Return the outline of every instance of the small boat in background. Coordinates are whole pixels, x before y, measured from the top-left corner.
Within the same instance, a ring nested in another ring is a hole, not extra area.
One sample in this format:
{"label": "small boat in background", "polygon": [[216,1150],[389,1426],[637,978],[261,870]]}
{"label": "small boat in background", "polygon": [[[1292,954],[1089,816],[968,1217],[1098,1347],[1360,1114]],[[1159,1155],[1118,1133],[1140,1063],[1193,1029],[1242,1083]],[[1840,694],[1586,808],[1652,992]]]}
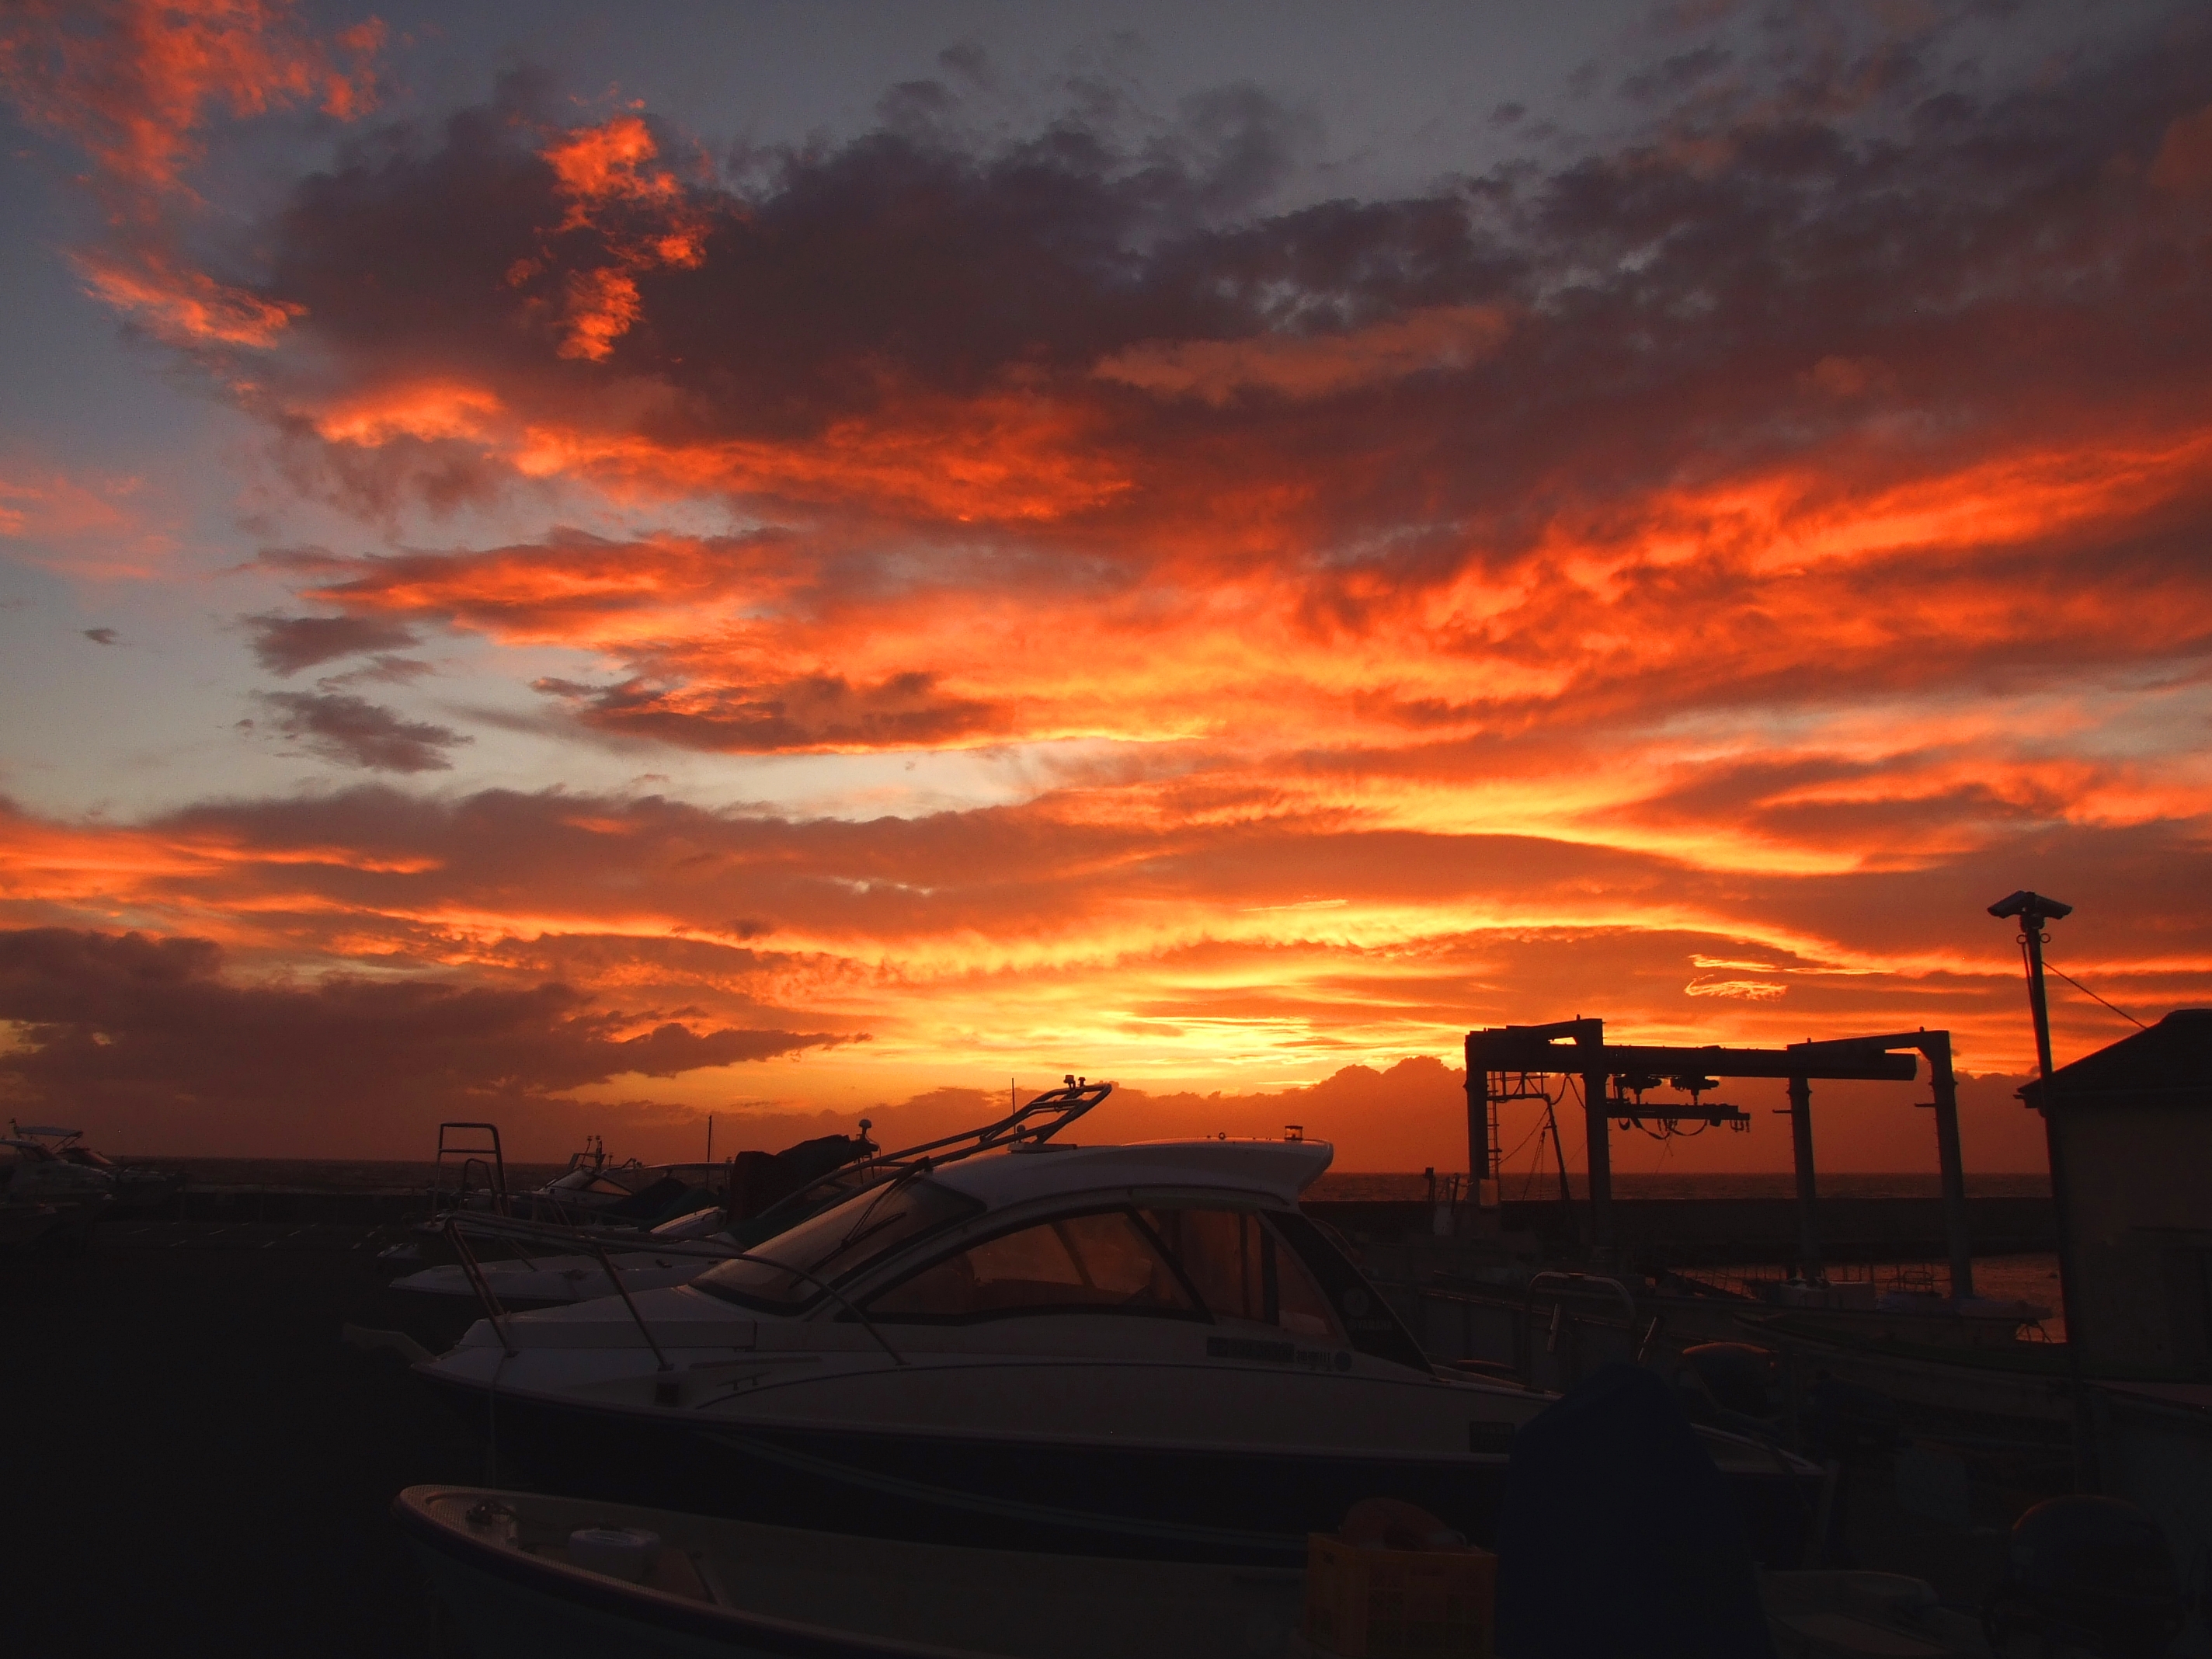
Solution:
{"label": "small boat in background", "polygon": [[645,1244],[591,1224],[572,1228],[468,1212],[447,1217],[461,1236],[455,1247],[474,1254],[477,1244],[510,1249],[513,1257],[436,1265],[394,1280],[392,1288],[419,1294],[469,1297],[488,1290],[502,1310],[550,1307],[678,1286],[862,1189],[891,1182],[925,1163],[935,1169],[1000,1146],[1047,1142],[1105,1097],[1113,1085],[1069,1080],[1062,1086],[1041,1092],[1000,1120],[884,1155],[868,1138],[866,1119],[858,1135],[819,1137],[775,1153],[741,1152],[732,1160],[725,1206],[686,1213],[652,1229]]}
{"label": "small boat in background", "polygon": [[40,1144],[63,1163],[100,1172],[107,1176],[115,1213],[140,1213],[163,1208],[182,1190],[185,1180],[180,1174],[141,1164],[118,1163],[83,1143],[82,1129],[39,1125],[11,1126],[15,1139]]}
{"label": "small boat in background", "polygon": [[586,1150],[572,1155],[568,1170],[537,1189],[513,1194],[507,1200],[509,1212],[519,1218],[563,1224],[623,1225],[645,1230],[711,1205],[714,1166],[705,1164],[644,1165],[635,1158],[618,1164],[611,1162],[597,1138]]}
{"label": "small boat in background", "polygon": [[473,1488],[422,1486],[399,1493],[392,1510],[427,1568],[441,1612],[457,1624],[468,1652],[489,1659],[640,1659],[711,1655],[730,1659],[804,1655],[817,1659],[1261,1659],[1310,1651],[1297,1638],[1304,1576],[1294,1568],[1255,1569],[978,1549],[817,1532],[585,1500]]}
{"label": "small boat in background", "polygon": [[[0,1138],[0,1200],[10,1204],[52,1210],[52,1220],[35,1228],[32,1236],[80,1250],[88,1244],[94,1225],[114,1203],[114,1182],[106,1172],[64,1159],[46,1142],[27,1133]],[[33,1218],[27,1218],[17,1225],[34,1225]]]}
{"label": "small boat in background", "polygon": [[[866,1137],[865,1119],[860,1134],[821,1136],[774,1154],[746,1151],[726,1161],[647,1165],[635,1159],[612,1163],[597,1137],[572,1158],[563,1173],[534,1189],[509,1193],[504,1185],[504,1164],[496,1146],[453,1149],[441,1143],[438,1156],[441,1169],[450,1152],[489,1153],[491,1162],[473,1155],[463,1167],[461,1188],[449,1200],[434,1193],[438,1229],[448,1216],[492,1214],[545,1228],[620,1228],[637,1231],[661,1231],[674,1224],[708,1215],[750,1217],[811,1182],[847,1165],[869,1159],[878,1149]],[[483,1128],[496,1135],[495,1125],[446,1124],[442,1130]]]}

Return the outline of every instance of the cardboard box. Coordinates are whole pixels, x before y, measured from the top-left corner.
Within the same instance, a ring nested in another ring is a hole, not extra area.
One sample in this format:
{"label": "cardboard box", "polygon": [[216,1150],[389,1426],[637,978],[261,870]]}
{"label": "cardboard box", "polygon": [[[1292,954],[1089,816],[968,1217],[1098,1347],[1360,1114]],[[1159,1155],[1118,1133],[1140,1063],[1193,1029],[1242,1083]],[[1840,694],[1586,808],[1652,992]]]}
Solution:
{"label": "cardboard box", "polygon": [[1485,1551],[1413,1551],[1367,1548],[1347,1545],[1330,1534],[1310,1534],[1304,1635],[1315,1647],[1342,1659],[1492,1659],[1497,1557]]}

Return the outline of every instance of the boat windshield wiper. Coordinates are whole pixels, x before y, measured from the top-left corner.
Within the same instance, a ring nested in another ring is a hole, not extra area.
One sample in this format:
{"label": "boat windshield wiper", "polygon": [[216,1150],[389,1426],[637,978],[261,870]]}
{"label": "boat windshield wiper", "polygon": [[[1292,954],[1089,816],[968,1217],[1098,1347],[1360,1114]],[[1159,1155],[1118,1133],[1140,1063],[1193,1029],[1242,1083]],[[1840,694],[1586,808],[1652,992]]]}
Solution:
{"label": "boat windshield wiper", "polygon": [[842,1254],[866,1235],[869,1223],[884,1200],[896,1191],[927,1174],[934,1166],[930,1160],[925,1159],[901,1170],[889,1181],[882,1184],[876,1194],[832,1250],[825,1254],[822,1260],[826,1261]]}

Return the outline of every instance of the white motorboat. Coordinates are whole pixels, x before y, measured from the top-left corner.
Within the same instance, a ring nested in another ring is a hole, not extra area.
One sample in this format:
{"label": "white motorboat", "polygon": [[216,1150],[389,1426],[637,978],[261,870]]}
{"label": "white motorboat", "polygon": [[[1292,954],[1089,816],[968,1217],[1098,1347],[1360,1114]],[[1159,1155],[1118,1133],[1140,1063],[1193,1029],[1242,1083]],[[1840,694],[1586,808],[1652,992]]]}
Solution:
{"label": "white motorboat", "polygon": [[[394,1280],[392,1288],[420,1294],[466,1297],[486,1294],[502,1310],[560,1305],[684,1285],[711,1267],[861,1189],[892,1181],[925,1161],[935,1168],[1017,1141],[1046,1142],[1104,1099],[1114,1085],[1069,1079],[1063,1086],[1040,1093],[997,1121],[882,1155],[862,1136],[822,1138],[773,1155],[741,1154],[739,1166],[752,1206],[697,1211],[652,1229],[649,1245],[591,1226],[565,1228],[466,1212],[452,1216],[460,1261],[431,1267]],[[515,1254],[483,1259],[502,1248]]]}
{"label": "white motorboat", "polygon": [[[1491,1534],[1515,1431],[1549,1401],[1541,1393],[1437,1369],[1347,1256],[1298,1206],[1298,1195],[1331,1160],[1326,1143],[1223,1139],[1097,1146],[1024,1141],[866,1188],[683,1286],[480,1320],[453,1350],[416,1369],[495,1433],[497,1450],[581,1495],[736,1518],[1037,1549],[1286,1564],[1359,1499],[1387,1496],[1417,1504],[1480,1543]],[[1818,1470],[1767,1445],[1708,1429],[1701,1438],[1737,1494],[1761,1559],[1798,1565],[1817,1503]]]}
{"label": "white motorboat", "polygon": [[[540,1188],[509,1195],[504,1202],[508,1212],[524,1218],[568,1225],[623,1225],[646,1229],[708,1204],[716,1167],[702,1164],[647,1166],[635,1159],[616,1164],[596,1143],[589,1151],[572,1155],[568,1170]],[[497,1208],[490,1194],[476,1194],[465,1200],[464,1208]]]}

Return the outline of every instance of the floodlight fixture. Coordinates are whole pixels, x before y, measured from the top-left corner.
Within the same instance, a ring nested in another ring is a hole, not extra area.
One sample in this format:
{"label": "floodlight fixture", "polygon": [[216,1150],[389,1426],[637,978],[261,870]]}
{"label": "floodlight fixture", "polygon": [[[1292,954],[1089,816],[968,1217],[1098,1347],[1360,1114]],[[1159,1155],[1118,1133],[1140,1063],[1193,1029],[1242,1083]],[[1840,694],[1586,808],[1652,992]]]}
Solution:
{"label": "floodlight fixture", "polygon": [[1996,918],[2031,917],[2056,920],[2069,915],[2073,907],[2062,902],[2044,896],[2027,890],[2021,890],[1990,906],[1989,914]]}

